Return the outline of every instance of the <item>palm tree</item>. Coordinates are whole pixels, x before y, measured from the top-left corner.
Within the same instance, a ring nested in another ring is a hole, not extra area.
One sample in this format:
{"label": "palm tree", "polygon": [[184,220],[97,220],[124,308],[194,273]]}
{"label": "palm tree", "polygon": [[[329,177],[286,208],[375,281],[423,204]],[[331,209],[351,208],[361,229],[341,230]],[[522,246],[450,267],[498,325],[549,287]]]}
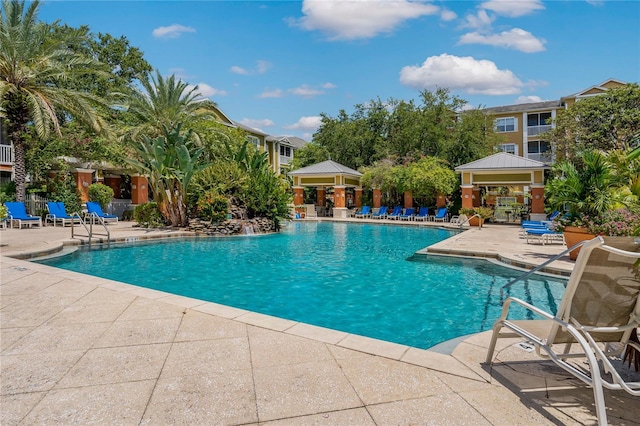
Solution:
{"label": "palm tree", "polygon": [[[202,97],[197,86],[192,86],[178,79],[173,75],[165,78],[156,70],[156,77],[150,76],[140,78],[143,90],[135,88],[129,95],[127,100],[128,110],[132,115],[136,124],[127,129],[125,136],[135,141],[142,135],[152,138],[163,136],[165,127],[170,131],[176,128],[179,122],[186,128],[190,128],[189,123],[199,119],[209,119],[214,120],[218,117],[219,111],[213,101]],[[194,131],[192,135],[199,141],[199,135]]]}
{"label": "palm tree", "polygon": [[0,12],[0,116],[7,130],[8,137],[14,147],[14,169],[17,200],[24,200],[26,171],[25,155],[28,142],[28,132],[31,127],[39,138],[47,138],[52,129],[60,135],[60,117],[67,116],[81,120],[96,131],[104,130],[106,125],[93,106],[104,103],[95,95],[70,89],[64,83],[79,75],[102,72],[99,63],[72,50],[69,46],[77,46],[82,41],[83,31],[68,31],[63,34],[54,31],[56,25],[36,21],[40,2],[32,1],[25,9],[25,1],[3,0]]}

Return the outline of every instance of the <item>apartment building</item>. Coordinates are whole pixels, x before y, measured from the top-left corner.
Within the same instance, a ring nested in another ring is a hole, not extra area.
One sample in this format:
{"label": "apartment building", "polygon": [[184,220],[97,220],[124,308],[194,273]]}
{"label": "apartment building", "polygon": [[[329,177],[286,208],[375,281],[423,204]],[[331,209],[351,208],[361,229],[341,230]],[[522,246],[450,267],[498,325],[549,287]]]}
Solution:
{"label": "apartment building", "polygon": [[554,159],[552,147],[549,141],[544,140],[543,134],[553,128],[556,117],[572,105],[584,98],[600,95],[610,89],[626,85],[624,81],[610,79],[576,93],[563,97],[558,100],[485,108],[485,112],[494,117],[494,131],[504,137],[505,141],[499,146],[497,150],[544,163],[552,163]]}

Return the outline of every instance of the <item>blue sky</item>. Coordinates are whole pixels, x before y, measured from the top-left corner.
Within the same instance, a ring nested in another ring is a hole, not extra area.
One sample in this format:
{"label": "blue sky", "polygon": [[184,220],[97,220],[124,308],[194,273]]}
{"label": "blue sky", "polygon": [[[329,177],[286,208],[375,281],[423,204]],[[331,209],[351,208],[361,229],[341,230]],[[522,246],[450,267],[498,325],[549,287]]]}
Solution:
{"label": "blue sky", "polygon": [[197,84],[202,94],[211,98],[230,118],[273,135],[294,135],[309,140],[319,124],[321,112],[335,117],[341,109],[352,112],[354,106],[376,98],[419,99],[419,90],[446,87],[469,102],[469,106],[494,106],[558,99],[613,78],[629,82],[640,82],[640,1],[559,0],[553,1],[528,0],[448,1],[366,0],[344,1],[322,0],[286,1],[249,0],[245,1],[48,1],[41,6],[40,19],[47,21],[59,20],[71,26],[88,25],[92,31],[126,36],[132,45],[141,48],[150,64],[164,75],[175,74],[191,84]]}

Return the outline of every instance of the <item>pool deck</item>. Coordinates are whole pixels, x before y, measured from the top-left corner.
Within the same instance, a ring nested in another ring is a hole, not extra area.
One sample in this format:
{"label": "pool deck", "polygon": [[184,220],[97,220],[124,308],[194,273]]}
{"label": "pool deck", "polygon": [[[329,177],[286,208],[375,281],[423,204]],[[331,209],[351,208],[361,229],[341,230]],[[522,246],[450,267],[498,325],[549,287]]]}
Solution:
{"label": "pool deck", "polygon": [[[513,345],[521,339],[500,340],[493,366],[484,365],[489,332],[468,336],[445,350],[422,350],[156,291],[15,259],[54,253],[70,242],[70,228],[0,229],[0,382],[0,425],[60,424],[321,425],[397,425],[420,424],[490,425],[545,424],[596,424],[592,390],[549,362],[540,362],[536,356]],[[474,228],[428,248],[429,253],[486,256],[519,266],[538,265],[563,250],[561,244],[537,245],[518,238],[518,226],[488,225],[480,230]],[[610,425],[640,424],[640,403],[627,393],[605,391]],[[108,227],[117,240],[173,237],[189,234],[165,230],[149,231],[123,223]],[[572,263],[563,257],[552,273],[570,272]],[[433,226],[412,224],[393,222],[405,226]]]}

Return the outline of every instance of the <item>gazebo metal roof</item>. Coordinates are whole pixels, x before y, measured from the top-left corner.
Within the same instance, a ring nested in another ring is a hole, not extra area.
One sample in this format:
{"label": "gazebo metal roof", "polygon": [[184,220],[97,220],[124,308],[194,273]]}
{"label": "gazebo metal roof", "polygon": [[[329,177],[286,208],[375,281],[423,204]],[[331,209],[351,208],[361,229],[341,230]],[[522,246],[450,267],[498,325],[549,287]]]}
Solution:
{"label": "gazebo metal roof", "polygon": [[529,159],[507,153],[502,152],[456,167],[455,171],[459,172],[466,171],[472,171],[511,170],[533,169],[537,170],[551,169],[548,165],[539,161]]}
{"label": "gazebo metal roof", "polygon": [[295,186],[333,187],[338,186],[359,187],[362,173],[331,160],[322,162],[286,173],[293,178]]}
{"label": "gazebo metal roof", "polygon": [[293,176],[310,175],[321,175],[334,174],[349,175],[355,177],[361,177],[362,173],[331,160],[329,160],[292,171],[286,174]]}

